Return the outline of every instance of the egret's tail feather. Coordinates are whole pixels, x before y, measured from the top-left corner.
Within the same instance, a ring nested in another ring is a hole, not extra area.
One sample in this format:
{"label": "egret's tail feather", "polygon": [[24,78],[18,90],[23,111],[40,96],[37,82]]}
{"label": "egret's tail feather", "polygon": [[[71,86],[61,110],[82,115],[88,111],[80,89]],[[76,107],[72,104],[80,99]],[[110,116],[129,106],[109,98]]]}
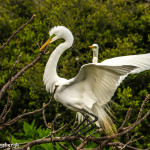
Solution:
{"label": "egret's tail feather", "polygon": [[[107,135],[111,135],[115,133],[113,132],[116,132],[116,128],[115,125],[112,120],[107,113],[104,108],[99,106],[98,104],[94,104],[92,108],[94,114],[98,116],[98,120],[95,124],[99,127],[100,127],[104,130]],[[111,113],[110,110],[109,113]]]}

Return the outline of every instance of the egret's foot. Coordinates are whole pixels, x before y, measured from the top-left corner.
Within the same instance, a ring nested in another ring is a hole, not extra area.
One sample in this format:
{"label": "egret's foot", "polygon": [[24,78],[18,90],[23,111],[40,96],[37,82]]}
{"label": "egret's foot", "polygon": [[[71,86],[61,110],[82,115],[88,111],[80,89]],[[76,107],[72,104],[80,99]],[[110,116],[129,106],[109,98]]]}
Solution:
{"label": "egret's foot", "polygon": [[[85,113],[87,113],[88,115],[90,115],[95,118],[95,119],[91,121],[88,119],[89,118],[84,115],[86,120],[87,119],[87,124],[81,128],[79,129],[78,128],[80,127],[80,125],[78,125],[78,127],[69,136],[66,137],[67,140],[70,136],[76,135],[77,133],[80,132],[81,130],[91,125],[91,128],[83,132],[80,134],[82,136],[82,134],[84,134],[92,130],[94,126],[93,126],[93,123],[95,123],[98,120],[98,117],[95,115],[91,113],[84,109],[82,109]],[[84,122],[79,123],[82,125]],[[77,129],[78,129],[78,130]]]}

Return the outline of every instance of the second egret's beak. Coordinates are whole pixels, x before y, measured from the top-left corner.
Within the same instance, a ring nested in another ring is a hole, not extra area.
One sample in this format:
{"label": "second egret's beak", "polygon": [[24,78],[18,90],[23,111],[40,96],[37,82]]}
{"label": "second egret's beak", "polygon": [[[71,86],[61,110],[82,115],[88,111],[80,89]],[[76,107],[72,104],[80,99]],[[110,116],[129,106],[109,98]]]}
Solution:
{"label": "second egret's beak", "polygon": [[53,39],[49,39],[44,43],[46,44],[42,45],[42,48],[41,46],[40,51],[44,49],[52,40]]}
{"label": "second egret's beak", "polygon": [[95,47],[93,46],[89,46],[90,49],[93,49]]}

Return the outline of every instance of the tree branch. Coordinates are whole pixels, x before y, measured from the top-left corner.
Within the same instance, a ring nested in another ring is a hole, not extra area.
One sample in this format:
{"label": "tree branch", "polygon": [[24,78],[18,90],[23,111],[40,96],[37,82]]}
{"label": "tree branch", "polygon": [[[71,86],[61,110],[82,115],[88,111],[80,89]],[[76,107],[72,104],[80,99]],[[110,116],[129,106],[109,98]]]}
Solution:
{"label": "tree branch", "polygon": [[[39,60],[44,53],[44,50],[43,50],[41,51],[40,51],[39,55],[29,64],[19,71],[15,76],[11,78],[12,79],[8,81],[2,88],[0,92],[0,101],[5,91],[10,85],[11,84],[17,79],[26,71],[39,61]],[[48,48],[48,46],[47,46],[45,52]]]}
{"label": "tree branch", "polygon": [[23,117],[30,115],[32,115],[36,113],[40,112],[44,109],[49,105],[50,105],[51,102],[53,98],[53,95],[50,100],[47,104],[45,104],[43,108],[38,109],[32,112],[30,112],[24,113],[18,116],[13,119],[6,122],[0,126],[0,130],[2,130],[4,128],[13,124]]}
{"label": "tree branch", "polygon": [[31,22],[36,16],[34,13],[33,15],[29,21],[24,24],[11,35],[8,39],[0,48],[0,50],[4,49],[5,46],[7,46],[14,36],[21,30]]}
{"label": "tree branch", "polygon": [[142,104],[137,118],[137,121],[141,118],[144,107],[147,101],[149,100],[150,94],[147,94],[145,99]]}

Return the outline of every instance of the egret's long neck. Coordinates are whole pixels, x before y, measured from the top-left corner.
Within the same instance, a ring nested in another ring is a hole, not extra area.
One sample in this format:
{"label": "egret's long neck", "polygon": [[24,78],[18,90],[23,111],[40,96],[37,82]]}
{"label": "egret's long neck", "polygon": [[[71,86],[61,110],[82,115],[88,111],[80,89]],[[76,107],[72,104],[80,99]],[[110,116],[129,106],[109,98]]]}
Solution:
{"label": "egret's long neck", "polygon": [[56,83],[59,78],[57,74],[57,64],[60,57],[62,53],[72,45],[69,40],[67,41],[66,39],[66,41],[58,46],[52,53],[46,65],[43,79],[44,83],[46,86],[46,90],[49,92],[53,92],[52,89],[53,85]]}
{"label": "egret's long neck", "polygon": [[93,58],[92,62],[94,63],[98,63],[98,51],[95,52],[94,50],[93,54]]}

